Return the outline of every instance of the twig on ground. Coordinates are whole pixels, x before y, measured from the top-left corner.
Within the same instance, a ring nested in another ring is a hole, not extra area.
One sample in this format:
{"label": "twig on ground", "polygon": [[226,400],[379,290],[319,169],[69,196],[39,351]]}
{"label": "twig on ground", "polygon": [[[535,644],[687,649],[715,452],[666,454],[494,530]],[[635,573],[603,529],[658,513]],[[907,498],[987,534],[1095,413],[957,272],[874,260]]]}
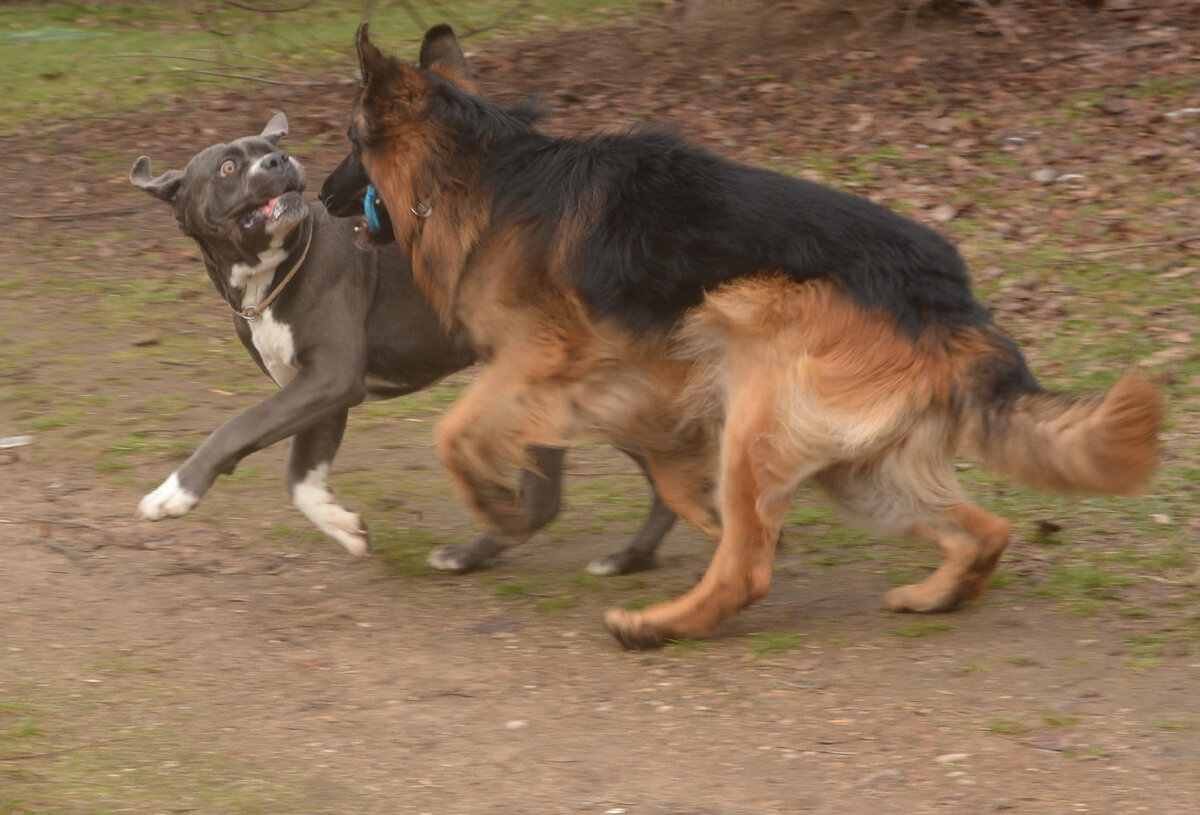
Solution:
{"label": "twig on ground", "polygon": [[72,220],[84,218],[114,216],[130,214],[139,211],[140,207],[122,207],[109,209],[66,213],[10,213],[9,217],[21,220],[48,220],[59,221]]}
{"label": "twig on ground", "polygon": [[414,7],[408,0],[398,0],[399,4],[403,7],[422,30],[427,30],[428,27]]}
{"label": "twig on ground", "polygon": [[[123,59],[155,59],[188,61],[221,66],[230,69],[249,71],[274,71],[302,76],[311,81],[312,77],[306,72],[265,59],[239,53],[234,55],[240,61],[259,60],[267,64],[260,68],[252,65],[230,64],[225,60],[181,54],[177,55],[142,52],[129,52],[110,55],[106,58]],[[221,53],[211,50],[204,53]]]}
{"label": "twig on ground", "polygon": [[39,753],[16,754],[4,756],[0,756],[0,762],[30,760],[67,754],[111,743],[129,740],[130,737],[118,737],[88,743],[67,748]]}
{"label": "twig on ground", "polygon": [[1080,251],[1079,254],[1089,255],[1104,254],[1147,248],[1154,248],[1167,246],[1178,247],[1200,240],[1200,233],[1188,235],[1163,241],[1151,242]]}
{"label": "twig on ground", "polygon": [[1150,41],[1141,41],[1113,47],[1079,52],[1059,57],[1032,67],[1016,66],[1010,70],[1014,72],[1021,71],[1034,71],[1042,69],[1089,56],[1094,56],[1100,54],[1127,51],[1150,47],[1158,47],[1168,45],[1167,41],[1154,40]]}
{"label": "twig on ground", "polygon": [[36,544],[43,545],[67,558],[78,565],[83,566],[87,566],[84,562],[88,556],[78,552],[70,548],[49,540],[42,538],[36,538],[27,540],[22,542],[28,544]]}
{"label": "twig on ground", "polygon": [[238,74],[200,69],[173,67],[166,71],[151,72],[135,75],[139,78],[174,73],[188,73],[232,79],[236,79],[277,86],[303,87],[319,83],[309,82],[292,82],[242,74]]}
{"label": "twig on ground", "polygon": [[287,7],[265,8],[255,5],[244,4],[233,0],[225,0],[225,5],[238,9],[253,12],[259,12],[267,14],[288,13],[303,10],[312,6],[312,2],[303,2],[296,5]]}
{"label": "twig on ground", "polygon": [[522,2],[517,3],[510,7],[490,23],[481,27],[471,29],[460,35],[460,39],[464,39],[493,29],[498,27],[510,18],[527,9],[529,5],[528,0],[522,0]]}

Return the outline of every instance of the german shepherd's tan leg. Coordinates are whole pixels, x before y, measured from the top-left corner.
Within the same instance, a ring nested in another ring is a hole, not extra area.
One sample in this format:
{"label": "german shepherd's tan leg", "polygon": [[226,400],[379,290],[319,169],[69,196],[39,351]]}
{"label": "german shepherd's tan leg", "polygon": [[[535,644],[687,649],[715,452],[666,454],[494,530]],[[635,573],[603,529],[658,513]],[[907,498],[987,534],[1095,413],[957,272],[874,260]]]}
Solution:
{"label": "german shepherd's tan leg", "polygon": [[872,460],[839,464],[819,474],[816,479],[849,519],[877,533],[924,539],[937,543],[945,553],[945,561],[921,583],[894,588],[884,596],[885,607],[897,611],[928,612],[950,610],[981,595],[1008,541],[1010,524],[969,503],[955,479],[953,444],[949,444],[944,420],[932,416],[915,424],[904,442]]}
{"label": "german shepherd's tan leg", "polygon": [[704,466],[708,462],[700,461],[685,456],[658,454],[647,452],[644,456],[649,474],[662,500],[679,515],[715,541],[720,541],[722,536],[721,518],[715,503],[714,486]]}
{"label": "german shepherd's tan leg", "polygon": [[892,611],[925,612],[949,611],[981,596],[1009,540],[1011,524],[969,503],[964,503],[948,511],[938,522],[914,527],[914,536],[936,542],[945,554],[945,560],[934,572],[921,582],[892,589],[884,595],[884,605]]}
{"label": "german shepherd's tan leg", "polygon": [[506,366],[494,363],[483,370],[478,378],[446,413],[435,429],[435,440],[438,456],[468,504],[485,518],[504,548],[524,542],[536,531],[537,525],[525,510],[517,492],[504,478],[506,466],[519,464],[532,468],[533,462],[523,460],[526,448],[545,439],[533,440],[520,423],[520,389],[523,384],[521,374]]}
{"label": "german shepherd's tan leg", "polygon": [[708,636],[721,622],[766,595],[770,587],[776,543],[791,498],[801,481],[820,468],[816,463],[791,461],[780,450],[779,427],[769,399],[750,398],[731,405],[722,443],[720,502],[723,530],[715,555],[699,584],[680,598],[639,611],[610,610],[605,617],[610,632],[627,648],[657,647],[669,639]]}
{"label": "german shepherd's tan leg", "polygon": [[[439,422],[434,435],[439,457],[467,501],[491,526],[503,548],[523,543],[541,526],[527,511],[502,471],[509,464],[532,468],[537,463],[524,460],[526,448],[563,446],[569,439],[574,412],[570,408],[570,396],[559,383],[545,377],[529,378],[528,359],[514,366],[498,360],[489,365]],[[686,450],[645,454],[646,464],[664,503],[715,539],[720,539],[720,524],[712,493],[709,460]]]}

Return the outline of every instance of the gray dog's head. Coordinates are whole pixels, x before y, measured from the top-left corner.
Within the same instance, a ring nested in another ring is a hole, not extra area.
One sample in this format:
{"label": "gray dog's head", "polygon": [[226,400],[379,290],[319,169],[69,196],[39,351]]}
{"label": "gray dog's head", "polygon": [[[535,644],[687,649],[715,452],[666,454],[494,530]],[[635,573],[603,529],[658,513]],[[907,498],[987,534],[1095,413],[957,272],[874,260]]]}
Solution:
{"label": "gray dog's head", "polygon": [[151,175],[149,158],[143,155],[135,162],[130,175],[131,182],[140,189],[171,204],[182,231],[199,242],[206,250],[228,259],[254,263],[262,252],[282,245],[285,237],[308,217],[308,207],[301,195],[305,185],[305,173],[299,162],[277,148],[278,142],[287,132],[287,119],[277,112],[259,135],[209,147],[195,156],[183,171],[171,170],[155,178]]}

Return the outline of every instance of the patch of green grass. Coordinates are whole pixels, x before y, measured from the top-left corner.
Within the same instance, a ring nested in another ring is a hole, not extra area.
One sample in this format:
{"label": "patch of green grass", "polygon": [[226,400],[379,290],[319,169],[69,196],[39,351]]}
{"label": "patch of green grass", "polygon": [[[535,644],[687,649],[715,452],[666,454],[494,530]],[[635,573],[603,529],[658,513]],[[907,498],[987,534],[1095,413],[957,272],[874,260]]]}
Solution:
{"label": "patch of green grass", "polygon": [[674,655],[697,654],[707,651],[710,645],[710,641],[685,638],[672,639],[667,641],[664,646],[664,650],[668,653]]}
{"label": "patch of green grass", "polygon": [[883,570],[883,576],[889,585],[908,585],[920,582],[927,574],[926,570],[911,566],[905,565],[888,568]]}
{"label": "patch of green grass", "polygon": [[189,441],[168,435],[151,433],[144,431],[136,431],[112,438],[105,445],[100,455],[93,462],[93,468],[104,473],[115,473],[132,467],[148,454],[153,454],[156,459],[164,458],[163,454],[173,453],[182,458],[192,447]]}
{"label": "patch of green grass", "polygon": [[534,603],[534,608],[539,612],[548,614],[574,608],[578,606],[578,600],[570,595],[561,594],[543,598]]}
{"label": "patch of green grass", "polygon": [[1068,749],[1063,751],[1062,755],[1067,758],[1097,759],[1105,757],[1109,755],[1110,751],[1105,748],[1097,747],[1093,747],[1082,750],[1076,750]]}
{"label": "patch of green grass", "polygon": [[1141,673],[1147,672],[1155,669],[1159,667],[1163,664],[1163,658],[1156,656],[1140,656],[1132,659],[1128,662],[1127,667],[1136,672]]}
{"label": "patch of green grass", "polygon": [[[6,69],[0,76],[0,131],[17,130],[30,121],[55,121],[67,116],[110,114],[145,106],[158,99],[224,86],[244,89],[252,86],[239,75],[272,82],[306,82],[325,75],[352,75],[354,33],[364,14],[362,6],[327,0],[317,0],[285,13],[256,12],[253,4],[223,7],[217,16],[205,5],[146,3],[22,3],[7,9],[0,21],[0,46],[4,51]],[[635,0],[533,0],[505,20],[505,28],[519,27],[523,31],[601,23],[616,14],[633,14],[644,9]],[[422,31],[404,3],[384,3],[369,5],[375,42],[386,51],[405,57],[414,56]],[[511,9],[495,0],[456,0],[440,7],[459,31],[486,26]]]}
{"label": "patch of green grass", "polygon": [[1198,723],[1193,719],[1173,719],[1169,720],[1163,720],[1153,721],[1148,724],[1158,729],[1169,731],[1181,731],[1195,729]]}
{"label": "patch of green grass", "polygon": [[1134,576],[1102,567],[1089,562],[1072,560],[1054,565],[1044,585],[1037,590],[1038,594],[1064,602],[1075,612],[1084,615],[1094,613],[1108,601],[1116,598],[1115,589],[1136,583],[1138,579]]}
{"label": "patch of green grass", "polygon": [[567,578],[567,582],[576,588],[589,592],[604,593],[613,587],[613,583],[608,578],[582,571],[571,575]]}
{"label": "patch of green grass", "polygon": [[890,629],[888,633],[905,638],[918,638],[942,632],[953,630],[955,626],[950,623],[938,620],[922,620],[900,628]]}
{"label": "patch of green grass", "polygon": [[1030,725],[1014,719],[1006,718],[992,720],[983,728],[988,732],[1009,735],[1022,735],[1029,732],[1033,729]]}
{"label": "patch of green grass", "polygon": [[20,425],[22,429],[34,432],[44,432],[65,427],[76,426],[84,422],[85,416],[84,412],[79,410],[63,410],[37,416],[23,420]]}
{"label": "patch of green grass", "polygon": [[622,607],[627,610],[640,610],[661,603],[666,602],[669,598],[665,595],[649,595],[644,597],[634,598],[629,600],[624,603]]}
{"label": "patch of green grass", "polygon": [[750,640],[750,649],[756,658],[760,658],[785,653],[801,646],[800,634],[796,632],[762,632],[752,636]]}
{"label": "patch of green grass", "polygon": [[162,671],[161,667],[137,658],[131,649],[121,649],[114,653],[103,657],[93,664],[92,669],[98,672],[113,675],[132,675],[145,673],[156,674]]}
{"label": "patch of green grass", "polygon": [[1002,589],[1007,588],[1018,582],[1018,576],[1014,573],[1001,567],[994,572],[989,581],[989,588],[994,589]]}
{"label": "patch of green grass", "polygon": [[527,595],[536,591],[534,582],[514,579],[505,580],[497,584],[494,590],[494,594],[499,597],[517,597]]}
{"label": "patch of green grass", "polygon": [[44,735],[43,730],[30,718],[26,718],[0,732],[0,742],[5,742],[12,743],[35,739]]}
{"label": "patch of green grass", "polygon": [[372,556],[386,565],[390,573],[398,577],[409,578],[422,578],[437,573],[426,561],[429,552],[442,541],[430,532],[417,528],[384,528],[371,530],[371,546]]}
{"label": "patch of green grass", "polygon": [[1163,77],[1146,79],[1138,83],[1134,87],[1127,89],[1122,89],[1124,93],[1133,98],[1143,99],[1157,97],[1170,99],[1174,98],[1185,99],[1196,91],[1200,83],[1195,77]]}

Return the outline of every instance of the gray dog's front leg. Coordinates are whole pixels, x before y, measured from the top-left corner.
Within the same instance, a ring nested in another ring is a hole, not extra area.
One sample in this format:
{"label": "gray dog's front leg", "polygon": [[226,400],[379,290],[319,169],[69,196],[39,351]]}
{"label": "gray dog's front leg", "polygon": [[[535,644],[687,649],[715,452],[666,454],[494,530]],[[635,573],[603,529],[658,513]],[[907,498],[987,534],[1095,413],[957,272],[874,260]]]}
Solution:
{"label": "gray dog's front leg", "polygon": [[[199,449],[157,488],[142,499],[137,510],[138,517],[147,520],[181,517],[194,507],[220,475],[231,473],[244,456],[341,415],[340,426],[344,426],[345,414],[349,407],[362,401],[363,389],[360,376],[355,379],[353,366],[344,366],[328,377],[304,369],[287,385],[263,401],[230,420],[209,436]],[[335,435],[340,439],[340,429]]]}
{"label": "gray dog's front leg", "polygon": [[361,516],[342,507],[334,498],[326,483],[333,459],[342,439],[349,411],[344,411],[298,433],[293,437],[287,467],[287,483],[294,505],[319,529],[342,544],[347,551],[355,555],[365,554],[369,545],[369,536]]}

